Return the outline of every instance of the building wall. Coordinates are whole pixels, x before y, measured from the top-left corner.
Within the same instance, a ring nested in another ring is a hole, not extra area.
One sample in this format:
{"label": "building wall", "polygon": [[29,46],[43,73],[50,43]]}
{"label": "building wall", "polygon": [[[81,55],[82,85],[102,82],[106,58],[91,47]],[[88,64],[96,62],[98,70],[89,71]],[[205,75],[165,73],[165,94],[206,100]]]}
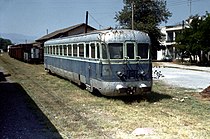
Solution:
{"label": "building wall", "polygon": [[162,60],[166,59],[170,57],[174,59],[178,58],[177,57],[176,51],[175,47],[172,46],[176,43],[175,41],[177,33],[181,31],[183,28],[183,26],[182,25],[178,25],[176,26],[166,26],[161,28],[161,33],[165,35],[164,36],[160,41],[160,44],[164,46],[165,46],[165,50],[162,50],[162,52],[158,52],[158,55],[159,59],[158,59],[156,60],[160,60],[160,58],[163,58],[161,60]]}
{"label": "building wall", "polygon": [[[85,27],[83,26],[81,26],[77,28],[68,32],[67,35],[68,36],[80,34],[85,33]],[[87,28],[87,32],[93,31],[93,29]]]}

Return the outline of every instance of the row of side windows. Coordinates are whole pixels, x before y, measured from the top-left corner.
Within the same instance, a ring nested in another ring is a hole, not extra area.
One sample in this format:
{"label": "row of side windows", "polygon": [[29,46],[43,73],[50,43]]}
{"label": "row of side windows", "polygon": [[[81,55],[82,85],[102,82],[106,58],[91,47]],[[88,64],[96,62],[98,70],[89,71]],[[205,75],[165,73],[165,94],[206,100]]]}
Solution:
{"label": "row of side windows", "polygon": [[45,46],[45,54],[53,55],[66,56],[76,57],[93,58],[100,58],[100,50],[99,43],[79,43],[79,44],[57,45],[53,45]]}

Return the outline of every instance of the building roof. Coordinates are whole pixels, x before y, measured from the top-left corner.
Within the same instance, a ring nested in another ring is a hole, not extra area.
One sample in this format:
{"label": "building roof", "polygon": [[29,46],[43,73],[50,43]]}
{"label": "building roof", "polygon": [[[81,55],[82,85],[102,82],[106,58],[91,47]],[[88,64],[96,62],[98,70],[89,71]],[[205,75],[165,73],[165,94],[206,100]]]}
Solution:
{"label": "building roof", "polygon": [[[60,35],[58,34],[62,34],[77,28],[83,26],[87,25],[84,23],[80,23],[82,24],[79,24],[62,29],[58,30],[57,30],[42,37],[36,40],[37,42],[45,40],[48,40],[54,37],[55,36]],[[87,27],[93,29],[91,30],[96,30],[96,29],[88,25]]]}

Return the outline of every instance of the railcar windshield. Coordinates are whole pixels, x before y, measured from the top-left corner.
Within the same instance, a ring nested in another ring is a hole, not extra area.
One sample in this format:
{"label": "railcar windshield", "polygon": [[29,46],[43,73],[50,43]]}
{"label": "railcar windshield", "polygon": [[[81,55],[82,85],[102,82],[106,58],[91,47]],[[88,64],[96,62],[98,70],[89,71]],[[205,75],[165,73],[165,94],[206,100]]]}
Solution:
{"label": "railcar windshield", "polygon": [[109,43],[108,46],[109,51],[110,55],[110,59],[123,59],[123,43]]}
{"label": "railcar windshield", "polygon": [[135,51],[134,47],[134,43],[128,43],[126,44],[127,50],[127,55],[129,59],[134,59],[134,51]]}
{"label": "railcar windshield", "polygon": [[138,43],[138,51],[137,55],[140,56],[141,59],[148,59],[148,58],[149,44],[145,43]]}

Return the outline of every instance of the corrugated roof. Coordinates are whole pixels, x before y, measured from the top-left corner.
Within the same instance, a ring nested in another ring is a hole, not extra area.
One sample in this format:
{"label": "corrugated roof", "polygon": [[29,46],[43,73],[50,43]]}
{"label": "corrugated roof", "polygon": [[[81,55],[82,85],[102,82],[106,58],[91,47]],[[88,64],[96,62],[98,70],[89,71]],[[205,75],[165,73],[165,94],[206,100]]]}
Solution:
{"label": "corrugated roof", "polygon": [[[37,41],[47,40],[59,34],[61,34],[69,31],[79,27],[85,25],[85,23],[80,23],[82,24],[73,25],[75,26],[70,26],[70,27],[58,30],[57,30],[42,37],[36,40]],[[88,25],[89,28],[96,29],[92,27]]]}

